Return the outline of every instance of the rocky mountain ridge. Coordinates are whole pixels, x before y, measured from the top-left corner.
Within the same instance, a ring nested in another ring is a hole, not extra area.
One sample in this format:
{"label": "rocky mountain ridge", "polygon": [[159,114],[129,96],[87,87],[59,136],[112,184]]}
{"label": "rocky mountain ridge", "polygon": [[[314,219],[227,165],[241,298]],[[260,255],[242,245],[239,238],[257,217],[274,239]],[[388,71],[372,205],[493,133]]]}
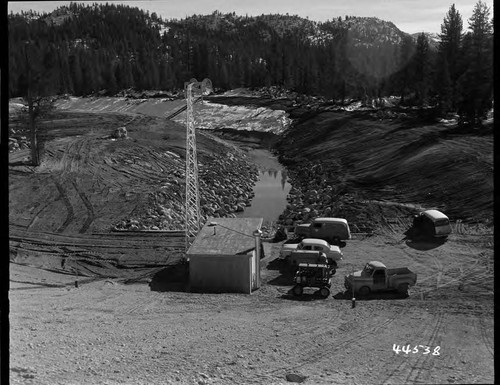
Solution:
{"label": "rocky mountain ridge", "polygon": [[[180,24],[197,29],[202,27],[212,31],[223,31],[227,33],[236,35],[243,29],[259,27],[263,29],[260,37],[264,40],[269,40],[272,32],[281,37],[293,34],[304,37],[314,44],[323,44],[327,41],[334,38],[334,33],[332,29],[343,29],[347,30],[355,46],[371,46],[383,43],[400,44],[404,36],[408,34],[400,30],[393,22],[380,19],[376,17],[367,17],[349,16],[334,18],[325,22],[318,22],[295,15],[269,14],[257,16],[243,16],[232,13],[224,14],[216,10],[211,15],[194,15],[181,19],[175,19],[163,20],[154,13],[145,21],[152,27],[158,29],[160,34],[167,33],[172,26]],[[77,16],[68,6],[62,6],[48,14],[43,14],[38,17],[48,24],[59,25]],[[436,45],[439,40],[439,34],[423,32],[428,38],[432,46]],[[420,33],[411,34],[415,39]]]}

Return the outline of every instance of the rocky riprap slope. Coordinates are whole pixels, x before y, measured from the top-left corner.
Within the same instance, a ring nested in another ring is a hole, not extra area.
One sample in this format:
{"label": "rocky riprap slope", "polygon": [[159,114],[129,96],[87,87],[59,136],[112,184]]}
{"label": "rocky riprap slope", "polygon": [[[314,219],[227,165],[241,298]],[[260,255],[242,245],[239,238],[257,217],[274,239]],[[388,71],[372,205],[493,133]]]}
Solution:
{"label": "rocky riprap slope", "polygon": [[[228,149],[227,154],[205,154],[199,162],[199,185],[201,220],[203,225],[208,217],[236,217],[236,212],[243,212],[254,196],[253,187],[258,177],[258,171],[255,165],[246,160],[244,154],[240,151]],[[167,180],[159,190],[149,193],[147,208],[143,213],[139,211],[129,218],[123,219],[114,226],[114,230],[142,231],[147,230],[157,231],[162,230],[180,230],[184,229],[185,213],[184,207],[185,201],[185,167],[184,160],[178,157],[171,168]]]}
{"label": "rocky riprap slope", "polygon": [[299,223],[308,223],[316,217],[339,217],[347,219],[353,231],[358,232],[373,232],[373,219],[364,214],[357,194],[350,189],[341,173],[341,166],[334,160],[321,162],[307,161],[300,165],[289,165],[288,172],[290,182],[292,187],[287,198],[289,203],[277,223],[291,229]]}

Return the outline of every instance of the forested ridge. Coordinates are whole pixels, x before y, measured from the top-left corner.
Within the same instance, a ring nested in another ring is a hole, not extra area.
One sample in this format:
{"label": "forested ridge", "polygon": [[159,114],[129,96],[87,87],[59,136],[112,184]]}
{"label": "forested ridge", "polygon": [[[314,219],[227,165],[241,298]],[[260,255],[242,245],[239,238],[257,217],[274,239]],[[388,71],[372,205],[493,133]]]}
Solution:
{"label": "forested ridge", "polygon": [[[28,88],[36,95],[61,94],[88,95],[97,93],[115,95],[118,91],[131,88],[138,90],[182,90],[185,80],[210,78],[216,89],[279,86],[304,94],[321,96],[339,101],[348,98],[374,98],[390,95],[401,96],[402,103],[439,106],[441,112],[473,110],[468,112],[474,119],[491,106],[493,77],[492,48],[493,32],[489,12],[484,3],[478,2],[466,33],[459,13],[454,7],[445,15],[437,48],[424,32],[415,38],[399,30],[393,23],[377,19],[345,16],[321,23],[290,15],[264,15],[252,17],[214,12],[209,15],[196,15],[180,20],[163,20],[155,14],[124,5],[96,4],[90,6],[74,3],[59,8],[51,14],[22,13],[9,15],[9,92],[11,97],[25,96]],[[465,99],[474,100],[473,107],[468,106]]]}

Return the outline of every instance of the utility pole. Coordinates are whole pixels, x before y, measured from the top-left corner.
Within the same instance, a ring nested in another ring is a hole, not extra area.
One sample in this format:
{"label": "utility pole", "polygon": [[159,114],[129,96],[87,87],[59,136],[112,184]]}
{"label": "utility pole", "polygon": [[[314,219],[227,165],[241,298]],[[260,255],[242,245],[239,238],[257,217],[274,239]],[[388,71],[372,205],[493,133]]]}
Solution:
{"label": "utility pole", "polygon": [[202,96],[207,95],[213,91],[210,79],[205,79],[199,83],[196,79],[192,79],[185,83],[186,97],[187,106],[186,113],[186,171],[185,175],[186,181],[185,208],[185,247],[187,252],[194,238],[199,233],[201,220],[198,175],[195,124],[193,113],[193,98],[194,94]]}

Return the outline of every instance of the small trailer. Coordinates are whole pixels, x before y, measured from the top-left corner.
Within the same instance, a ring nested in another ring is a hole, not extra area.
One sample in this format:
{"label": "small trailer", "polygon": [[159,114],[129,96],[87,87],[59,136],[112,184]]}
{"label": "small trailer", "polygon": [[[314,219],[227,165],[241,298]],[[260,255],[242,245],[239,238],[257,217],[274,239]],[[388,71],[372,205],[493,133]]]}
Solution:
{"label": "small trailer", "polygon": [[441,212],[437,210],[425,210],[414,216],[413,221],[413,227],[417,235],[418,236],[423,237],[446,238],[452,232],[451,227],[449,219],[446,215]]}

